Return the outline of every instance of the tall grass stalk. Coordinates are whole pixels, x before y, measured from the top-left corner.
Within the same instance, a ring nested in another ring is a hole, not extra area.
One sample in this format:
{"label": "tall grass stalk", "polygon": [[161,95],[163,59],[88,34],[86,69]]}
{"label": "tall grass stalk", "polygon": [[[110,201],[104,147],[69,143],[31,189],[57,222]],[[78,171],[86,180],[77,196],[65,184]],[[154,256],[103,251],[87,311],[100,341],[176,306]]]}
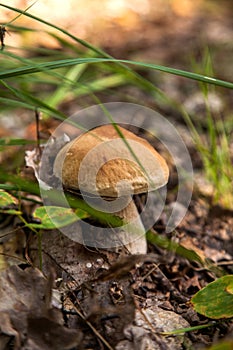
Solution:
{"label": "tall grass stalk", "polygon": [[[206,130],[203,129],[200,124],[194,127],[196,116],[191,124],[189,120],[189,125],[192,124],[191,130],[193,138],[196,144],[197,149],[202,159],[204,170],[204,175],[212,185],[213,189],[213,204],[219,204],[229,209],[233,209],[233,188],[232,184],[233,174],[233,166],[231,158],[230,143],[231,133],[229,133],[220,114],[213,111],[210,104],[209,94],[211,93],[217,97],[216,85],[209,85],[199,81],[200,90],[202,94],[205,106],[205,111],[204,126]],[[214,75],[213,65],[209,49],[207,47],[204,52],[202,61],[198,64],[193,59],[192,64],[193,68],[200,73],[208,75]]]}

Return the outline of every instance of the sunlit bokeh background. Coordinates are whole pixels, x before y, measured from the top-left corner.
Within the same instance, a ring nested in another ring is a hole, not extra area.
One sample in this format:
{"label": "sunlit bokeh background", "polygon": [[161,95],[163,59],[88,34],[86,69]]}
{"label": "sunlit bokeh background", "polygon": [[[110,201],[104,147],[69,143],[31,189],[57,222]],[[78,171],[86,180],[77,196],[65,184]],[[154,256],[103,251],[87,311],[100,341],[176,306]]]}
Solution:
{"label": "sunlit bokeh background", "polygon": [[[1,2],[11,6],[19,8],[22,10],[33,4],[29,12],[59,26],[64,28],[80,38],[88,40],[93,43],[113,51],[115,55],[120,56],[122,53],[122,48],[128,45],[128,50],[140,46],[145,47],[145,43],[155,45],[162,42],[164,47],[168,44],[171,48],[174,44],[171,37],[187,36],[191,41],[190,34],[194,35],[198,34],[201,40],[214,38],[214,40],[226,40],[231,35],[231,31],[224,30],[224,33],[219,26],[218,21],[221,17],[230,14],[230,5],[231,1],[199,0],[104,0],[100,1],[95,0],[38,0],[34,2],[33,0],[16,0],[6,1]],[[54,46],[58,45],[56,41],[45,35],[38,33],[25,33],[24,36],[11,35],[7,37],[7,44],[15,46],[18,40],[23,45],[36,44],[46,46]],[[26,25],[32,28],[46,29],[45,26],[23,15],[14,22],[15,25]],[[1,23],[6,23],[14,18],[17,14],[5,9],[1,8]],[[164,54],[156,52],[155,57],[163,59]],[[208,18],[208,26],[204,23]],[[203,21],[202,26],[197,22]],[[209,21],[214,16],[214,20]],[[166,39],[170,41],[163,41]]]}

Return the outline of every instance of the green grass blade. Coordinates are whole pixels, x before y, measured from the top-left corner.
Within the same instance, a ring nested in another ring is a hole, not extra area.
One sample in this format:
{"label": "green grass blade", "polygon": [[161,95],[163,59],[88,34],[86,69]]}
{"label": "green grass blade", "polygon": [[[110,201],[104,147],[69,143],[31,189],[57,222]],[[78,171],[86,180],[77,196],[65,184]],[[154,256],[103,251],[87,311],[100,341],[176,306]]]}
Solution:
{"label": "green grass blade", "polygon": [[21,139],[7,138],[3,139],[5,138],[0,138],[0,146],[17,146],[30,145],[37,144],[37,141],[33,140]]}
{"label": "green grass blade", "polygon": [[176,335],[185,333],[198,330],[203,329],[210,327],[216,326],[216,324],[212,323],[208,323],[210,324],[199,325],[191,327],[184,328],[180,329],[176,329],[172,331],[166,332],[162,332],[159,334],[167,336],[173,335]]}
{"label": "green grass blade", "polygon": [[26,13],[38,0],[35,1],[30,5],[23,11],[9,22],[8,22],[3,25],[7,26],[17,20],[18,18]]}
{"label": "green grass blade", "polygon": [[177,254],[189,260],[190,261],[194,261],[198,262],[201,266],[212,272],[217,276],[220,277],[224,275],[225,274],[224,270],[206,260],[202,260],[201,258],[194,250],[188,249],[184,247],[178,243],[163,236],[155,232],[155,231],[150,230],[146,233],[146,237],[149,242],[160,247],[169,251],[175,252]]}
{"label": "green grass blade", "polygon": [[[106,58],[113,58],[105,52],[99,49],[85,41],[78,38],[62,28],[59,27],[29,13],[13,7],[4,4],[0,4],[0,6],[7,8],[13,11],[17,12],[44,24],[52,28],[57,30],[66,35],[81,45],[85,47],[95,53]],[[144,88],[151,93],[157,95],[163,99],[164,99],[164,94],[150,82],[139,74],[135,72],[129,67],[123,63],[126,61],[121,61],[114,60],[114,61],[119,69],[123,69],[129,73],[132,79],[133,78],[135,82]],[[233,84],[220,80],[207,77],[203,78],[208,78],[207,84],[208,83],[222,86],[232,88]],[[178,74],[178,70],[173,70],[172,74]],[[187,75],[187,72],[182,73]],[[202,80],[203,76],[199,78]],[[198,79],[197,75],[196,77],[197,81]],[[167,100],[165,97],[165,101]]]}
{"label": "green grass blade", "polygon": [[118,74],[113,74],[106,77],[101,78],[93,80],[93,81],[82,85],[76,89],[74,89],[73,93],[78,97],[89,94],[90,92],[94,93],[99,92],[104,90],[105,91],[110,88],[111,88],[126,84],[128,81],[126,77],[117,73]]}
{"label": "green grass blade", "polygon": [[35,66],[31,65],[6,71],[0,74],[0,79],[4,79],[12,77],[19,76],[25,74],[30,74],[52,69],[56,69],[73,65],[83,64],[100,63],[125,63],[155,70],[161,71],[167,73],[176,75],[195,80],[228,88],[233,89],[233,83],[225,81],[195,73],[185,71],[181,70],[153,64],[141,62],[132,61],[128,60],[123,60],[103,58],[72,58],[74,59],[69,59],[53,61],[39,64]]}
{"label": "green grass blade", "polygon": [[[47,100],[47,104],[51,106],[51,107],[55,107],[64,100],[64,97],[69,90],[69,86],[66,84],[61,84],[61,85]],[[65,76],[66,80],[68,80],[72,82],[72,83],[78,81],[78,80],[86,68],[86,65],[82,65],[78,66],[74,65],[76,66],[72,66],[71,69],[69,69]]]}
{"label": "green grass blade", "polygon": [[[148,231],[146,235],[148,241],[162,248],[167,250],[172,251],[181,256],[186,258],[191,261],[197,261],[200,265],[213,272],[216,276],[220,276],[224,275],[224,271],[214,265],[209,264],[201,259],[196,252],[188,249],[171,240],[156,233],[157,232]],[[86,212],[94,218],[96,218],[99,222],[107,224],[113,227],[117,227],[122,226],[123,223],[121,219],[117,217],[107,213],[98,211],[91,207],[84,201],[76,196],[71,194],[67,194],[67,200],[71,208],[80,209]],[[40,196],[40,189],[38,184],[24,179],[19,176],[11,174],[9,179],[9,175],[4,170],[0,168],[0,189],[21,191],[26,192]],[[53,200],[56,205],[63,204],[60,191],[55,190],[51,190],[49,193],[49,198]],[[5,182],[9,182],[10,179],[11,185],[3,183]]]}
{"label": "green grass blade", "polygon": [[22,102],[21,101],[8,98],[0,97],[0,101],[2,104],[8,106],[6,107],[19,108],[23,108],[31,110],[35,110],[35,106],[28,103]]}
{"label": "green grass blade", "polygon": [[[48,22],[41,18],[35,16],[27,12],[25,12],[19,9],[4,4],[0,4],[0,6],[7,8],[13,11],[17,12],[44,24],[52,28],[57,30],[66,35],[72,39],[76,42],[85,47],[96,54],[106,58],[111,58],[113,57],[100,49],[81,39],[73,35],[64,29]],[[123,69],[125,71],[132,74],[134,78],[140,82],[147,90],[151,90],[151,87],[153,92],[157,88],[152,88],[153,85],[146,79],[141,76],[130,68],[121,63],[117,62],[116,62],[119,69]]]}
{"label": "green grass blade", "polygon": [[0,83],[6,87],[8,89],[17,97],[23,100],[31,105],[31,108],[33,105],[35,110],[35,108],[39,108],[41,110],[45,111],[51,115],[52,115],[58,118],[59,116],[61,120],[62,120],[66,119],[66,115],[50,106],[41,100],[26,92],[21,89],[18,89],[14,88],[8,84],[3,81],[0,81]]}

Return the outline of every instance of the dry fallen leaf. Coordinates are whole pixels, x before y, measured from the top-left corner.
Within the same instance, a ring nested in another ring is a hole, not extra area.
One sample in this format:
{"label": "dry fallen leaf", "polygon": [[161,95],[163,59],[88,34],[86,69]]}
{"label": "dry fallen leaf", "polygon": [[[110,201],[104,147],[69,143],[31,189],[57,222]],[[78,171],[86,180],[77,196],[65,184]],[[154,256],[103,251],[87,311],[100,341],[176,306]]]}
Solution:
{"label": "dry fallen leaf", "polygon": [[[133,254],[135,255],[129,255],[123,256],[106,271],[105,271],[95,280],[102,281],[107,281],[107,280],[120,278],[125,276],[133,269],[135,265],[139,263],[150,262],[158,263],[159,259],[159,257],[155,254],[148,254],[142,255],[144,254],[137,255]],[[161,263],[161,258],[160,261]]]}
{"label": "dry fallen leaf", "polygon": [[[57,350],[70,349],[79,344],[82,334],[76,330],[68,329],[64,327],[62,313],[57,309],[51,306],[51,279],[46,279],[40,271],[31,267],[24,270],[17,266],[12,266],[0,274],[0,343],[1,349],[8,349],[9,343],[14,345],[14,350],[21,349],[34,349]],[[3,348],[3,344],[7,344]]]}

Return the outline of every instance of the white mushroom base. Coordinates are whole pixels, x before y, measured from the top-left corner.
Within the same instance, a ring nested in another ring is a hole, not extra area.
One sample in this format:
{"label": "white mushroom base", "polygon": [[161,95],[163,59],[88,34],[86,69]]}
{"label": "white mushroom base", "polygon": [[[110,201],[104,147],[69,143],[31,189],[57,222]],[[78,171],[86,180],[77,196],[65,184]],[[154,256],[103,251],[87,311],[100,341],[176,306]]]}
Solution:
{"label": "white mushroom base", "polygon": [[145,229],[141,220],[137,209],[133,201],[132,198],[128,205],[124,209],[114,214],[120,218],[126,223],[121,229],[117,229],[115,240],[115,243],[120,243],[114,250],[118,252],[123,251],[127,251],[131,254],[147,254],[147,243],[145,235]]}

